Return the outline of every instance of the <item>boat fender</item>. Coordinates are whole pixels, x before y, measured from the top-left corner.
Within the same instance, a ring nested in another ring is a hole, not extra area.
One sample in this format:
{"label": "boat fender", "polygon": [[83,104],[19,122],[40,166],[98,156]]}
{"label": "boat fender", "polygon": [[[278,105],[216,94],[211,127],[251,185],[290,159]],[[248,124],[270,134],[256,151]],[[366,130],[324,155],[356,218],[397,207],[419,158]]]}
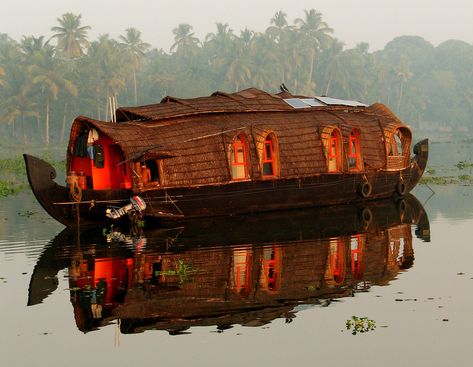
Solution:
{"label": "boat fender", "polygon": [[396,191],[400,196],[404,196],[406,193],[407,189],[406,185],[403,180],[401,180],[397,183],[396,187]]}
{"label": "boat fender", "polygon": [[407,208],[407,204],[405,200],[404,199],[400,199],[397,203],[396,205],[398,210],[402,217],[402,214],[403,216]]}
{"label": "boat fender", "polygon": [[364,181],[360,183],[358,189],[359,194],[364,198],[366,198],[370,196],[372,191],[372,186],[368,181]]}
{"label": "boat fender", "polygon": [[372,211],[368,208],[363,208],[360,213],[360,217],[363,224],[364,229],[368,228],[371,223],[373,219],[373,216]]}

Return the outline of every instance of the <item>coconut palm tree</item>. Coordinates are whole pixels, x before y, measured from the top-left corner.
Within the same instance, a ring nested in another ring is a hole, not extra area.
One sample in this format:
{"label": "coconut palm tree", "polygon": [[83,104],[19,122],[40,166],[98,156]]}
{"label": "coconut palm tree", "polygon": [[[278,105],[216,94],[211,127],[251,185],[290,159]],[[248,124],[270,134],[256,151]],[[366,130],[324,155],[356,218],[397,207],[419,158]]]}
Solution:
{"label": "coconut palm tree", "polygon": [[108,101],[110,97],[116,98],[125,87],[126,76],[129,75],[129,69],[126,58],[122,58],[122,50],[120,44],[115,40],[111,38],[106,34],[99,37],[99,39],[91,44],[87,58],[84,67],[85,72],[95,77],[95,81],[91,85],[94,94],[96,98],[97,118],[101,119],[101,110],[104,105],[107,117],[108,109],[108,104],[103,102]]}
{"label": "coconut palm tree", "polygon": [[21,51],[27,58],[32,56],[37,52],[42,50],[48,43],[48,41],[45,42],[45,37],[43,36],[38,37],[32,36],[23,36],[20,42],[19,46]]}
{"label": "coconut palm tree", "polygon": [[147,51],[148,51],[151,45],[141,40],[141,32],[134,28],[129,28],[125,30],[125,35],[118,36],[124,51],[131,61],[133,80],[134,101],[135,105],[138,103],[137,98],[137,83],[136,74],[137,70],[141,67]]}
{"label": "coconut palm tree", "polygon": [[23,129],[23,144],[27,143],[27,136],[25,124],[25,117],[32,116],[37,116],[37,105],[33,97],[33,85],[27,73],[25,73],[22,66],[18,66],[9,68],[9,72],[4,82],[3,89],[3,97],[0,101],[0,109],[2,113],[0,116],[0,123],[6,123],[12,127],[12,137],[15,142],[17,138],[15,128],[16,122],[20,122]]}
{"label": "coconut palm tree", "polygon": [[198,38],[194,34],[192,31],[193,27],[189,24],[185,23],[182,23],[178,25],[178,27],[173,29],[174,38],[175,42],[170,49],[171,52],[175,51],[177,54],[182,55],[193,54],[196,50],[200,42]]}
{"label": "coconut palm tree", "polygon": [[333,34],[333,29],[329,27],[327,23],[322,20],[322,14],[314,9],[305,10],[305,18],[296,18],[295,23],[298,27],[299,35],[304,39],[304,43],[307,47],[307,50],[309,62],[309,69],[307,74],[306,87],[306,92],[311,92],[311,88],[313,73],[315,57],[319,55],[322,48],[326,47],[329,43],[331,38],[330,34]]}
{"label": "coconut palm tree", "polygon": [[84,55],[84,49],[88,47],[89,43],[87,39],[87,31],[92,28],[89,26],[81,26],[81,15],[76,15],[72,13],[66,13],[57,19],[59,26],[52,27],[51,30],[56,33],[51,38],[56,38],[57,42],[56,48],[58,52],[67,58],[74,59]]}
{"label": "coconut palm tree", "polygon": [[271,26],[269,26],[266,30],[266,34],[267,34],[271,37],[272,37],[278,41],[280,41],[281,38],[284,32],[287,28],[288,27],[287,18],[287,14],[281,10],[277,12],[276,12],[273,18],[271,18],[270,22]]}
{"label": "coconut palm tree", "polygon": [[45,45],[42,49],[34,53],[32,63],[29,67],[28,70],[31,76],[33,84],[39,86],[41,93],[45,99],[45,144],[49,146],[50,138],[50,109],[52,100],[57,100],[59,92],[63,90],[73,96],[77,96],[78,90],[76,86],[71,81],[64,77],[64,73],[60,71],[62,67],[61,60],[55,57],[54,50],[50,45]]}

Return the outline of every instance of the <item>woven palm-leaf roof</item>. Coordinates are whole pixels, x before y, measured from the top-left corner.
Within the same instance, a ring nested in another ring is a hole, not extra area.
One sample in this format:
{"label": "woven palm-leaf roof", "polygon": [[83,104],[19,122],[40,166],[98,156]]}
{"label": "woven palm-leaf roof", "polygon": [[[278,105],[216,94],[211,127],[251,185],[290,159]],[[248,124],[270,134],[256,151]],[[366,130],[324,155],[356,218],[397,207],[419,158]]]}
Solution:
{"label": "woven palm-leaf roof", "polygon": [[237,93],[229,94],[217,92],[210,96],[190,99],[179,99],[167,97],[159,104],[118,109],[117,114],[121,123],[102,122],[81,116],[74,121],[71,131],[69,147],[70,153],[77,137],[89,128],[95,128],[108,136],[121,147],[126,159],[131,161],[150,158],[157,159],[164,158],[165,184],[171,186],[215,184],[231,181],[229,162],[229,147],[236,135],[243,134],[248,144],[249,172],[252,179],[260,178],[262,149],[265,137],[271,132],[277,139],[280,167],[279,176],[288,178],[310,176],[327,172],[326,158],[322,141],[329,127],[337,127],[340,131],[346,145],[352,129],[356,128],[360,133],[360,143],[364,166],[367,170],[380,169],[386,166],[386,143],[396,129],[402,128],[410,135],[410,129],[382,104],[375,104],[369,107],[357,106],[320,106],[295,109],[284,100],[288,95],[271,94],[255,89],[248,89]]}

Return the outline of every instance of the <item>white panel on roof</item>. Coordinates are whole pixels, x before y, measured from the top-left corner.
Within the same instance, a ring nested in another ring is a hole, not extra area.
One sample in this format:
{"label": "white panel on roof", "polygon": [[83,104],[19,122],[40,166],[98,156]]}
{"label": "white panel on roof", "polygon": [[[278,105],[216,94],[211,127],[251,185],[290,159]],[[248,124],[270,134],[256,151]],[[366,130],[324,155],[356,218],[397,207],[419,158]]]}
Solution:
{"label": "white panel on roof", "polygon": [[289,99],[284,99],[284,101],[294,108],[308,108],[311,106],[302,100],[298,98],[287,98]]}
{"label": "white panel on roof", "polygon": [[321,106],[325,106],[326,104],[320,101],[313,98],[305,98],[300,100],[304,101],[303,102],[313,107]]}
{"label": "white panel on roof", "polygon": [[339,105],[357,107],[366,107],[367,105],[363,103],[357,101],[351,100],[347,100],[339,99],[328,97],[316,97],[316,99],[328,105]]}

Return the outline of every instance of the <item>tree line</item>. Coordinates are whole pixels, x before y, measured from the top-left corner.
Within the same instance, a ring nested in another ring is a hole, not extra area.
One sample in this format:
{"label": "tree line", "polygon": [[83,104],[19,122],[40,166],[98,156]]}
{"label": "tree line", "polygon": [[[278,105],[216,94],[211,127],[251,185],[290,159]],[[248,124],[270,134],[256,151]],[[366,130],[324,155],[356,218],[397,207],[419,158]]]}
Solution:
{"label": "tree line", "polygon": [[383,102],[410,125],[419,128],[436,128],[473,129],[473,46],[463,41],[453,40],[447,41],[436,47],[418,36],[400,36],[388,43],[382,51],[370,52],[368,43],[361,43],[353,48],[345,48],[343,42],[333,36],[334,31],[324,20],[320,12],[310,8],[290,24],[284,11],[277,11],[264,32],[255,32],[247,28],[237,34],[226,24],[217,22],[215,32],[210,33],[202,40],[196,37],[190,24],[180,24],[173,30],[174,42],[169,51],[153,48],[142,40],[141,32],[135,28],[128,28],[116,40],[106,34],[90,41],[87,35],[91,28],[82,24],[81,15],[67,13],[58,18],[50,36],[24,36],[19,42],[4,34],[0,34],[0,140],[18,143],[64,144],[73,118],[80,114],[99,119],[109,119],[109,100],[116,98],[119,106],[158,103],[164,96],[190,97],[208,95],[217,90],[231,92],[253,87],[276,93],[283,82],[292,94],[309,95],[326,95],[347,99],[355,99],[366,103]]}

